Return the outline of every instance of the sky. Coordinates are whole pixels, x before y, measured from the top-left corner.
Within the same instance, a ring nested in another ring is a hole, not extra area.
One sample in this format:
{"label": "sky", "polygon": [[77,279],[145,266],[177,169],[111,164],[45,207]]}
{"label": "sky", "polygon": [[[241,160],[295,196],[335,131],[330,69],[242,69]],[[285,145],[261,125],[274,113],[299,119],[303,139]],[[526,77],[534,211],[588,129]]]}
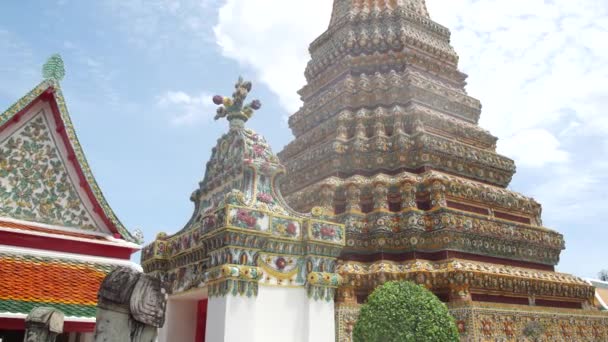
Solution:
{"label": "sky", "polygon": [[[302,72],[309,58],[307,45],[327,28],[331,10],[331,0],[59,0],[2,2],[0,13],[0,111],[9,106],[41,81],[41,66],[52,53],[61,53],[67,70],[62,88],[80,140],[95,176],[111,206],[128,229],[142,228],[147,242],[153,240],[158,232],[174,232],[182,228],[194,209],[188,198],[204,175],[204,166],[217,139],[227,130],[227,122],[213,121],[215,108],[210,99],[213,94],[229,95],[239,74],[255,83],[253,93],[265,105],[247,125],[266,137],[276,153],[293,138],[286,119],[302,105],[296,92],[306,83]],[[514,159],[518,168],[510,189],[531,196],[543,204],[544,225],[565,235],[566,247],[557,270],[591,278],[608,266],[608,230],[605,225],[608,210],[608,1],[596,0],[426,0],[432,19],[452,30],[452,43],[460,57],[460,69],[469,75],[467,92],[484,104],[480,124],[499,138],[498,151]]]}

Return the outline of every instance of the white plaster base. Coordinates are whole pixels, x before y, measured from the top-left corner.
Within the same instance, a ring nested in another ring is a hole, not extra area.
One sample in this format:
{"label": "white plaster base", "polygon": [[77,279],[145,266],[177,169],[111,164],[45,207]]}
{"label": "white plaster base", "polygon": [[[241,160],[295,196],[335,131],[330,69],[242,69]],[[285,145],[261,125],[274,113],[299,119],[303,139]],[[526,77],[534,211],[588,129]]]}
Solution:
{"label": "white plaster base", "polygon": [[270,287],[260,286],[258,296],[250,298],[229,296],[209,299],[206,332],[206,342],[335,342],[334,302],[315,301],[308,299],[305,288]]}
{"label": "white plaster base", "polygon": [[[305,288],[296,288],[260,286],[257,297],[236,296],[214,297],[208,299],[206,330],[206,342],[335,342],[334,302],[309,300]],[[196,335],[197,301],[206,297],[206,290],[185,295],[170,297],[167,304],[165,325],[158,332],[158,342],[187,342],[194,341]]]}
{"label": "white plaster base", "polygon": [[165,317],[165,323],[163,327],[158,330],[158,342],[184,341],[185,342],[194,341],[196,335],[197,305],[197,300],[186,300],[169,298],[167,305]]}
{"label": "white plaster base", "polygon": [[257,324],[258,328],[255,341],[261,341],[276,342],[283,341],[306,342],[307,315],[306,308],[308,300],[305,288],[269,287],[260,285],[257,300]]}
{"label": "white plaster base", "polygon": [[254,337],[256,330],[256,311],[257,301],[255,297],[250,298],[243,296],[227,296],[223,297],[217,297],[209,298],[208,302],[206,332],[206,341],[212,342],[251,341],[255,341]]}
{"label": "white plaster base", "polygon": [[307,338],[306,342],[332,342],[336,340],[335,311],[334,301],[326,302],[328,301],[318,301],[308,300],[307,305],[308,312],[307,319],[308,324],[307,329]]}

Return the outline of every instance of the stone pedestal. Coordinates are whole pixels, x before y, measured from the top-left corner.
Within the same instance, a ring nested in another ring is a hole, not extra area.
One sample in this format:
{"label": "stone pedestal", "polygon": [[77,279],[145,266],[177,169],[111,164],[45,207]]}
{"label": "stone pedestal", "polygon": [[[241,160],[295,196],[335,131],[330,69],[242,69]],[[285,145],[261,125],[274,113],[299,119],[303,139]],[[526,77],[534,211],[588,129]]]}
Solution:
{"label": "stone pedestal", "polygon": [[56,309],[44,307],[33,308],[25,320],[26,330],[24,340],[24,342],[54,342],[58,334],[63,332],[64,317],[63,313]]}

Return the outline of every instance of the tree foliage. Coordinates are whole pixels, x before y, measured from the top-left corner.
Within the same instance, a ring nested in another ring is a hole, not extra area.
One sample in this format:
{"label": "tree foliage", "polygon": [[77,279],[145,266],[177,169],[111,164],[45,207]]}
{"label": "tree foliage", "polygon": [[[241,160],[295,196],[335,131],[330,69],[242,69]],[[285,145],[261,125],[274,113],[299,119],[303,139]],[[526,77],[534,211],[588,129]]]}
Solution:
{"label": "tree foliage", "polygon": [[604,281],[608,281],[608,270],[603,270],[599,272],[598,275],[600,279],[600,280]]}
{"label": "tree foliage", "polygon": [[459,341],[459,334],[453,318],[449,313],[447,307],[433,294],[423,287],[410,282],[395,282],[386,283],[378,288],[369,296],[367,301],[361,308],[361,312],[353,332],[354,342],[380,342],[439,341],[446,342]]}

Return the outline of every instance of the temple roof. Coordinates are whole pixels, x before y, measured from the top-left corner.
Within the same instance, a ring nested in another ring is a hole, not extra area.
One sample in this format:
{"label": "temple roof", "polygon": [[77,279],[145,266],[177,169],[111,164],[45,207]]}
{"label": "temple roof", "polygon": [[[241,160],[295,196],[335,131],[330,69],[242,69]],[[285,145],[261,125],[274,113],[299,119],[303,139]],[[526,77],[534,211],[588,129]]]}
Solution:
{"label": "temple roof", "polygon": [[[42,70],[47,78],[0,115],[0,217],[21,220],[62,227],[84,233],[102,234],[124,239],[130,242],[140,242],[120,222],[105,199],[96,181],[85,157],[69,115],[59,82],[63,75],[63,63],[58,56],[53,56]],[[61,230],[55,230],[59,234],[66,233]]]}
{"label": "temple roof", "polygon": [[261,103],[257,99],[246,105],[243,103],[251,88],[251,83],[239,79],[235,86],[235,91],[231,97],[215,96],[213,101],[219,105],[216,119],[225,117],[230,123],[230,131],[221,136],[212,150],[211,158],[207,163],[204,179],[199,183],[199,188],[192,195],[191,199],[195,204],[195,212],[188,226],[198,222],[205,214],[224,204],[225,196],[230,193],[234,194],[239,193],[239,199],[250,207],[281,212],[286,214],[290,212],[280,194],[276,193],[273,186],[277,176],[284,174],[285,169],[264,138],[252,130],[245,127],[245,122],[252,116],[254,111],[261,107]]}
{"label": "temple roof", "polygon": [[0,275],[2,275],[2,286],[0,286],[0,317],[17,318],[24,318],[34,307],[43,306],[49,306],[60,310],[67,316],[65,320],[70,320],[86,318],[94,320],[96,312],[97,294],[101,282],[109,272],[115,268],[117,264],[137,268],[134,264],[128,261],[109,258],[101,258],[62,253],[42,252],[22,248],[4,247],[0,246]]}

